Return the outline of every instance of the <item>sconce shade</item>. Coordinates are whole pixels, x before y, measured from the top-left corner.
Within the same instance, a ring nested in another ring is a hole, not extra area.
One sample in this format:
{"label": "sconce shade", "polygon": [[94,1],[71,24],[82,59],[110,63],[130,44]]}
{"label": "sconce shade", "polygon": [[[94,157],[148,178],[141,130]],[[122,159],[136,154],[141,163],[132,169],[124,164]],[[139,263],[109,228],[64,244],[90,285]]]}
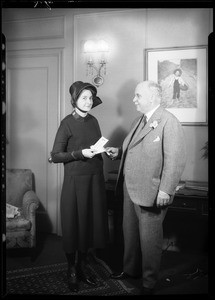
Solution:
{"label": "sconce shade", "polygon": [[96,96],[97,92],[97,91],[96,87],[89,83],[85,83],[81,81],[76,81],[70,86],[69,91],[71,95],[71,102],[73,107],[77,106],[76,105],[76,100],[77,102],[78,98],[83,90],[90,90],[92,94],[93,102],[92,108],[102,103],[101,99],[100,98]]}
{"label": "sconce shade", "polygon": [[96,43],[94,41],[90,40],[89,40],[85,42],[84,47],[84,52],[89,53],[90,53],[96,52]]}
{"label": "sconce shade", "polygon": [[109,46],[107,42],[103,40],[99,40],[98,42],[94,42],[93,40],[89,40],[84,43],[84,51],[85,53],[102,52],[108,52],[109,50]]}
{"label": "sconce shade", "polygon": [[109,51],[109,47],[107,42],[103,40],[99,40],[97,46],[97,51],[100,52],[108,52]]}

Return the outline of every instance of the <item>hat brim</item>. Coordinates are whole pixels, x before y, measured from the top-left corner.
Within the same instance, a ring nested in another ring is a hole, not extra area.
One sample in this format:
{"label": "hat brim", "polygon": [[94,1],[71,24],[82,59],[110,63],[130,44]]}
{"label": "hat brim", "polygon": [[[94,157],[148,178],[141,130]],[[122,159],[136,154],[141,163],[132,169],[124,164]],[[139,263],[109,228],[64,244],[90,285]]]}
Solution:
{"label": "hat brim", "polygon": [[93,96],[93,103],[92,108],[93,108],[102,103],[101,99],[99,97],[95,96],[94,98]]}

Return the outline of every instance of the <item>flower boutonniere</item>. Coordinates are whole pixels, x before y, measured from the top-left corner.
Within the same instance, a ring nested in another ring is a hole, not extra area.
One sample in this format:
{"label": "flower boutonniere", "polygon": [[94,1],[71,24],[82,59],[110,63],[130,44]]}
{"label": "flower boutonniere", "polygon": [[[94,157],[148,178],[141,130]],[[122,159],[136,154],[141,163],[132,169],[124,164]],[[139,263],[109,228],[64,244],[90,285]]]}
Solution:
{"label": "flower boutonniere", "polygon": [[158,126],[158,123],[156,119],[154,122],[153,120],[152,124],[151,122],[149,126],[154,129]]}

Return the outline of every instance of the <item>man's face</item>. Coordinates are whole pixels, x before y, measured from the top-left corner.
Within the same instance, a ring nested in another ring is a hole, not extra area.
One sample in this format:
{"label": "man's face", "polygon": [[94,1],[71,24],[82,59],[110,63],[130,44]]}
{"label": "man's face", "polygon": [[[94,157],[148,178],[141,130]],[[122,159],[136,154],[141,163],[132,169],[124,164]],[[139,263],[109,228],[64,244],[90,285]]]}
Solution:
{"label": "man's face", "polygon": [[139,84],[138,84],[135,90],[135,97],[134,97],[133,101],[136,107],[137,111],[139,111],[143,113],[146,113],[151,110],[151,106],[152,94],[148,87],[147,86],[141,83]]}

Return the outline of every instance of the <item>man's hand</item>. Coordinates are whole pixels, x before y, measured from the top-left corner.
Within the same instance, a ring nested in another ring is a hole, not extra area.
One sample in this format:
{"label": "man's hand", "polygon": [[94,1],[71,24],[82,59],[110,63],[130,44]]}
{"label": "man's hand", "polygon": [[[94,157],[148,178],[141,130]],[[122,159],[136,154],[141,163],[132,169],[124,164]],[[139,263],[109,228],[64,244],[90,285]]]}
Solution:
{"label": "man's hand", "polygon": [[114,147],[108,147],[104,150],[106,150],[106,154],[110,157],[110,159],[114,160],[118,155],[119,151],[119,149]]}
{"label": "man's hand", "polygon": [[171,199],[170,195],[162,191],[159,191],[156,202],[157,207],[161,207],[166,206],[170,203],[170,199]]}

